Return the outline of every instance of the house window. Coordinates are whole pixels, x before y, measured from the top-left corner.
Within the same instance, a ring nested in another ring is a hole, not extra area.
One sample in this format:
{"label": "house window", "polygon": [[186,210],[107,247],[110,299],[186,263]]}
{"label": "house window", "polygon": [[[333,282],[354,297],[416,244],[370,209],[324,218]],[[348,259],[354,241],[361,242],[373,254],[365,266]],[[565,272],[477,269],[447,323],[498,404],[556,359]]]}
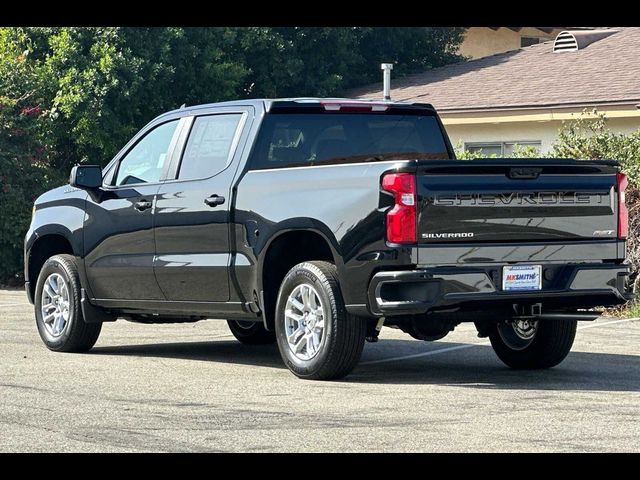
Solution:
{"label": "house window", "polygon": [[509,142],[492,142],[464,143],[465,151],[478,153],[484,156],[489,156],[508,157],[512,156],[516,150],[528,147],[533,147],[538,154],[541,150],[541,141],[511,141]]}
{"label": "house window", "polygon": [[536,37],[521,37],[521,48],[527,47],[529,46],[538,44],[543,42],[547,40],[542,38]]}

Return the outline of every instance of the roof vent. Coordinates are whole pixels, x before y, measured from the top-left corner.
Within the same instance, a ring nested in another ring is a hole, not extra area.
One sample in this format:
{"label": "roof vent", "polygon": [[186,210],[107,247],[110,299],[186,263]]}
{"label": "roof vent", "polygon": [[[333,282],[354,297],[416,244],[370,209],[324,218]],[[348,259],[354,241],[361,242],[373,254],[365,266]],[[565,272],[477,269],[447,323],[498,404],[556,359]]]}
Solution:
{"label": "roof vent", "polygon": [[555,53],[576,51],[582,49],[591,44],[618,32],[620,30],[593,30],[583,31],[579,30],[573,31],[563,31],[558,34],[554,42],[553,51]]}

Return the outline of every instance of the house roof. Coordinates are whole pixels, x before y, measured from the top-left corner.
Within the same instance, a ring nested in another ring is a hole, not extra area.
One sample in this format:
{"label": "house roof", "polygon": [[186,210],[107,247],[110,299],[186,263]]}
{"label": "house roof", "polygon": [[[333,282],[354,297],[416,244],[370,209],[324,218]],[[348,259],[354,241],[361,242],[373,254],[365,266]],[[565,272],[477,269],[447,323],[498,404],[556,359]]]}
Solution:
{"label": "house roof", "polygon": [[[474,60],[461,62],[392,80],[392,98],[396,101],[430,102],[440,112],[453,112],[531,108],[549,108],[567,106],[591,106],[615,104],[640,103],[640,27],[617,28],[618,31],[577,51],[553,53],[553,41]],[[349,91],[349,96],[356,98],[380,98],[382,94],[381,83]]]}
{"label": "house roof", "polygon": [[[593,27],[531,27],[539,30],[544,32],[548,34],[553,32],[554,30],[559,29],[565,30],[570,29],[590,29]],[[501,28],[507,28],[515,32],[519,32],[525,27],[486,27],[495,31]]]}

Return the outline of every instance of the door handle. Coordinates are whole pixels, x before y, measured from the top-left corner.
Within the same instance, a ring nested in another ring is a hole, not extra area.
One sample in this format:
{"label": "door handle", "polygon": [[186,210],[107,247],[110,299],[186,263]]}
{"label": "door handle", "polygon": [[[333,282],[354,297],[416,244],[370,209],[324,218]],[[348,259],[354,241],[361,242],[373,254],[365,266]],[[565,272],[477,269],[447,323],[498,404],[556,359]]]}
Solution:
{"label": "door handle", "polygon": [[205,198],[204,203],[210,207],[214,207],[218,205],[224,204],[225,200],[225,198],[216,194],[213,195],[207,198]]}
{"label": "door handle", "polygon": [[134,204],[134,208],[139,211],[141,212],[148,209],[152,207],[152,202],[144,200],[142,200]]}

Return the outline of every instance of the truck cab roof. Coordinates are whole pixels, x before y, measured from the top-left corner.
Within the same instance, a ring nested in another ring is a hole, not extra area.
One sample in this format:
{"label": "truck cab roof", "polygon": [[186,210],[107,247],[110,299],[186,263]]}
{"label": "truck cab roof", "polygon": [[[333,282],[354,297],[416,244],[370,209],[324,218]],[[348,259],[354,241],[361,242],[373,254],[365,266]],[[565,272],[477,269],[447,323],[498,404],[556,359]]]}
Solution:
{"label": "truck cab roof", "polygon": [[389,109],[399,109],[421,110],[435,112],[434,108],[431,104],[425,103],[390,101],[367,99],[335,98],[303,97],[293,97],[289,98],[264,98],[237,100],[187,106],[167,112],[160,116],[166,116],[178,113],[189,113],[201,110],[219,107],[250,106],[261,108],[268,112],[279,110],[314,108],[324,107],[327,111],[339,111],[343,109],[353,109],[363,111],[385,111]]}

